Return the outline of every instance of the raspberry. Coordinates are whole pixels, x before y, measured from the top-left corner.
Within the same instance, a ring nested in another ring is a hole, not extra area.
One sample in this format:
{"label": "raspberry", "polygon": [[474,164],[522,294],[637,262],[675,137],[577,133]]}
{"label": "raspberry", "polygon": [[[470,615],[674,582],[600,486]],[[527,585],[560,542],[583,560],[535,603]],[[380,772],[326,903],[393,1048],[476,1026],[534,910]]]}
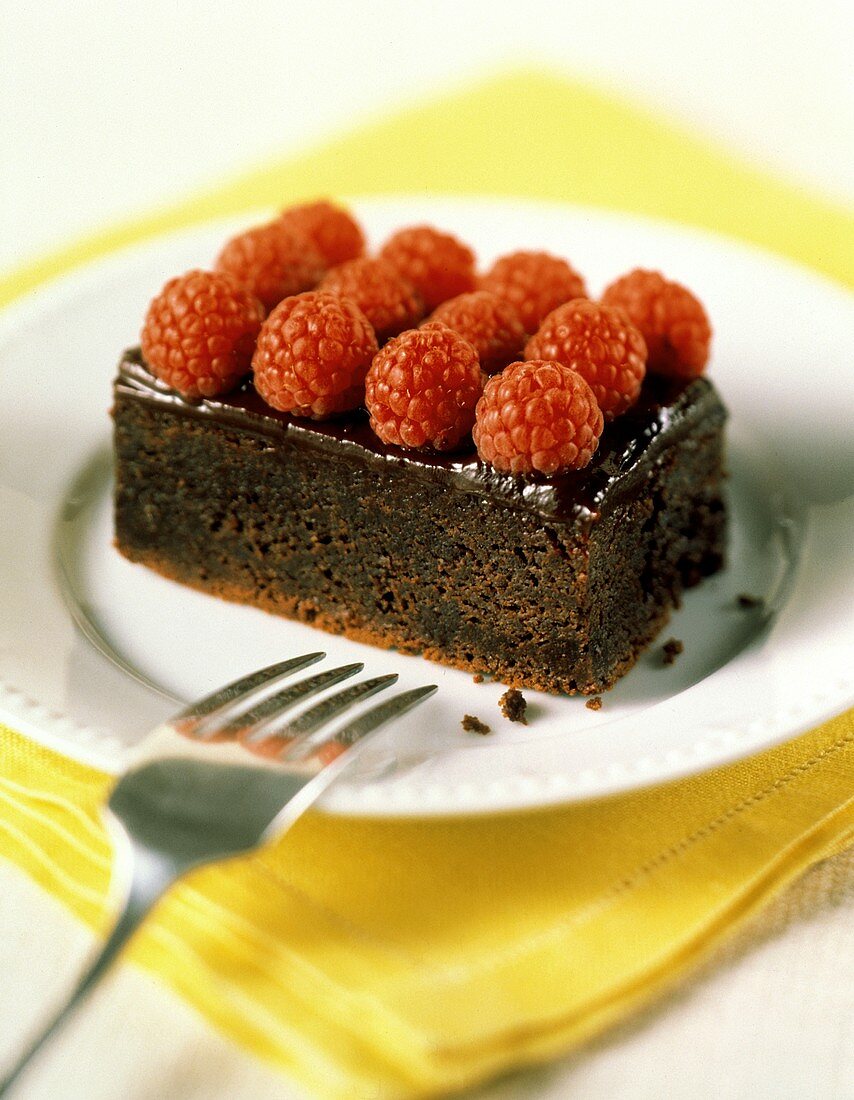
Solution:
{"label": "raspberry", "polygon": [[410,330],[391,340],[374,359],[366,379],[365,400],[372,428],[379,438],[388,443],[411,448],[432,448],[438,451],[452,450],[468,435],[474,421],[475,406],[482,390],[483,378],[476,352],[470,343],[450,329],[436,325],[427,329]]}
{"label": "raspberry", "polygon": [[428,226],[417,226],[400,230],[389,239],[381,250],[381,256],[393,264],[402,276],[419,292],[428,310],[432,310],[445,300],[475,289],[475,258],[473,252],[455,237]]}
{"label": "raspberry", "polygon": [[547,315],[559,305],[573,298],[588,297],[584,282],[566,261],[545,252],[520,251],[499,258],[480,281],[481,288],[492,292],[512,303],[516,308],[527,333],[534,333]]}
{"label": "raspberry", "polygon": [[488,374],[497,373],[510,363],[520,357],[525,336],[524,329],[514,306],[508,302],[486,291],[476,291],[460,295],[441,304],[430,317],[427,324],[440,323],[456,331],[473,345],[478,354],[482,369]]}
{"label": "raspberry", "polygon": [[603,417],[590,387],[578,373],[560,363],[536,360],[513,363],[500,374],[489,380],[477,405],[473,436],[480,458],[500,471],[518,474],[538,472],[548,475],[567,469],[580,469],[588,465],[597,447],[603,428]]}
{"label": "raspberry", "polygon": [[308,239],[276,221],[265,225],[254,227],[232,238],[221,251],[216,262],[216,269],[231,274],[256,295],[269,311],[285,297],[311,289],[323,275],[325,264],[321,256]]}
{"label": "raspberry", "polygon": [[168,282],[150,304],[141,334],[143,356],[151,369],[163,382],[188,397],[213,396],[229,391],[249,371],[256,338],[264,317],[262,303],[228,274],[193,270]]}
{"label": "raspberry", "polygon": [[362,255],[365,248],[365,238],[361,228],[347,210],[324,200],[290,207],[281,212],[279,221],[309,239],[328,265],[333,266]]}
{"label": "raspberry", "polygon": [[348,297],[358,305],[374,328],[380,343],[417,324],[422,315],[421,303],[410,285],[406,283],[391,264],[382,259],[358,258],[332,268],[321,281],[318,289]]}
{"label": "raspberry", "polygon": [[256,389],[271,407],[300,416],[319,420],[357,407],[363,402],[365,374],[377,349],[375,334],[366,317],[349,299],[317,291],[286,298],[271,313],[262,327],[252,364]]}
{"label": "raspberry", "polygon": [[578,372],[590,386],[607,421],[625,412],[637,400],[646,371],[646,346],[642,335],[627,319],[622,310],[598,304],[586,299],[576,299],[558,307],[547,316],[537,333],[526,343],[525,359],[557,361]]}
{"label": "raspberry", "polygon": [[601,299],[604,304],[621,307],[645,338],[648,349],[648,370],[676,377],[691,378],[701,375],[708,360],[712,331],[707,315],[700,301],[684,286],[665,279],[660,273],[636,269],[612,283],[604,292]]}

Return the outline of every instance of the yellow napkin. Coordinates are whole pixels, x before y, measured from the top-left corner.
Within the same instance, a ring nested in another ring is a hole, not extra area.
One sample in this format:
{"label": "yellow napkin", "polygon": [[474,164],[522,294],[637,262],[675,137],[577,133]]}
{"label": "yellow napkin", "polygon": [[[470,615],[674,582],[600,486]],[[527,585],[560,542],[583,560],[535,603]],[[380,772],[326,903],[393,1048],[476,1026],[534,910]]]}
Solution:
{"label": "yellow napkin", "polygon": [[[461,821],[367,821],[307,815],[281,843],[248,859],[198,873],[166,899],[130,950],[136,961],[159,975],[227,1034],[326,1097],[381,1097],[430,1095],[471,1084],[509,1067],[554,1056],[606,1027],[674,981],[810,864],[840,850],[854,839],[854,711],[790,743],[747,761],[659,789],[557,810]],[[534,74],[515,74],[367,128],[298,159],[272,165],[157,215],[92,236],[0,282],[0,303],[77,263],[162,229],[305,195],[425,190],[561,198],[676,218],[754,240],[844,279],[854,223],[844,212],[737,163],[693,138],[588,89]],[[98,816],[110,779],[0,727],[0,851],[90,924],[102,928],[111,854]]]}
{"label": "yellow napkin", "polygon": [[0,307],[60,273],[104,253],[166,231],[219,217],[320,195],[444,194],[505,196],[577,203],[679,221],[745,240],[780,253],[850,285],[854,284],[854,215],[843,206],[815,196],[629,104],[580,84],[539,72],[522,72],[506,75],[356,129],[301,156],[279,160],[148,215],[87,236],[0,279]]}
{"label": "yellow napkin", "polygon": [[[792,742],[746,762],[659,789],[557,810],[494,818],[440,821],[343,820],[312,812],[276,845],[250,858],[199,872],[166,899],[130,949],[133,959],[157,973],[228,1035],[279,1065],[323,1097],[422,1096],[464,1086],[506,1068],[556,1055],[613,1023],[675,980],[810,864],[840,850],[854,839],[854,712]],[[110,780],[0,727],[0,833],[3,851],[88,923],[103,924],[110,851],[97,814]]]}

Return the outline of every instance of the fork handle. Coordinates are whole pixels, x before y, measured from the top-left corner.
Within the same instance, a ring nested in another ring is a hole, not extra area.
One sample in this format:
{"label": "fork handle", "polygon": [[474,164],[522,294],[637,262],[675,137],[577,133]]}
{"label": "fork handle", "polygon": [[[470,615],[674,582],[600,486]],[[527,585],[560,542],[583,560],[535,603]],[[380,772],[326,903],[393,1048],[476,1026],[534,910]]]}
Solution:
{"label": "fork handle", "polygon": [[6,1097],[36,1055],[65,1023],[93,990],[136,930],[162,895],[179,875],[167,864],[135,850],[130,887],[119,915],[106,941],[80,976],[74,989],[66,1001],[34,1037],[13,1065],[0,1080],[0,1097]]}

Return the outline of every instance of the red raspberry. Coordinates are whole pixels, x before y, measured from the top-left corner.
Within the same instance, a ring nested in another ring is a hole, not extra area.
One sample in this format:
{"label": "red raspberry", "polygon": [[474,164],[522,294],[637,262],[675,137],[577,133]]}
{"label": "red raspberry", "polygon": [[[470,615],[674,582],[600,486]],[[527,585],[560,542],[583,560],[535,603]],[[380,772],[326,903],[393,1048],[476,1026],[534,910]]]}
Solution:
{"label": "red raspberry", "polygon": [[497,373],[510,363],[520,357],[525,335],[523,327],[515,308],[512,304],[486,291],[474,291],[451,299],[441,304],[430,317],[427,324],[440,323],[456,331],[473,345],[478,354],[482,369],[488,374]]}
{"label": "red raspberry", "polygon": [[637,400],[646,371],[646,346],[642,335],[627,319],[622,310],[598,304],[586,299],[576,299],[558,307],[547,316],[537,333],[526,343],[525,359],[558,361],[579,373],[591,387],[606,420],[610,420],[622,414]]}
{"label": "red raspberry", "polygon": [[477,405],[473,436],[480,458],[500,471],[518,474],[538,472],[548,475],[567,469],[580,469],[588,465],[597,447],[603,428],[603,417],[590,387],[579,374],[560,363],[536,360],[513,363],[500,374],[489,380]]}
{"label": "red raspberry", "polygon": [[475,288],[475,258],[473,252],[456,238],[429,226],[417,226],[402,229],[393,235],[382,248],[380,255],[393,264],[399,272],[420,294],[428,310],[434,310],[441,302]]}
{"label": "red raspberry", "polygon": [[358,407],[363,402],[365,374],[377,349],[375,334],[367,319],[355,304],[348,299],[317,291],[286,298],[271,313],[262,327],[252,364],[256,389],[271,407],[299,416],[320,419]]}
{"label": "red raspberry", "polygon": [[454,449],[470,432],[474,419],[475,406],[482,390],[483,378],[476,352],[470,343],[451,330],[437,325],[428,329],[410,330],[391,340],[374,359],[366,379],[365,402],[371,417],[371,427],[380,439],[388,443],[411,448],[432,448],[440,452]]}
{"label": "red raspberry", "polygon": [[682,378],[692,378],[701,375],[708,360],[712,331],[707,315],[700,301],[684,286],[665,279],[660,273],[636,269],[612,283],[604,292],[601,299],[604,304],[621,307],[645,338],[648,349],[648,369],[654,372]]}
{"label": "red raspberry", "polygon": [[406,283],[391,264],[382,259],[358,258],[332,268],[321,281],[318,289],[348,297],[358,305],[374,328],[380,343],[417,324],[423,314],[421,303],[410,285]]}
{"label": "red raspberry", "polygon": [[480,287],[508,300],[516,307],[526,332],[534,333],[547,315],[559,305],[573,298],[588,297],[584,281],[567,262],[546,252],[519,251],[499,258],[480,281]]}
{"label": "red raspberry", "polygon": [[277,222],[254,227],[232,238],[221,251],[216,262],[216,270],[230,273],[257,296],[269,311],[284,298],[310,289],[315,286],[324,272],[325,264],[321,256],[308,239]]}
{"label": "red raspberry", "polygon": [[290,207],[281,212],[279,221],[309,239],[330,267],[362,255],[365,248],[365,238],[361,228],[348,211],[324,200]]}
{"label": "red raspberry", "polygon": [[148,366],[163,382],[188,397],[213,396],[229,391],[249,370],[256,339],[264,317],[262,303],[228,274],[193,270],[168,282],[150,304],[141,333],[142,351]]}

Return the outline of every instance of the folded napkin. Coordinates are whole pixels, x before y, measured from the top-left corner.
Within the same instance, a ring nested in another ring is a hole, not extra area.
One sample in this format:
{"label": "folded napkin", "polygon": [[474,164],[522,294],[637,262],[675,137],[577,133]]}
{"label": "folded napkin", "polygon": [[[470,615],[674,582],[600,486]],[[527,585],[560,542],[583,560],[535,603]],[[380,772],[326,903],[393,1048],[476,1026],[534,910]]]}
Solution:
{"label": "folded napkin", "polygon": [[[426,1096],[473,1084],[507,1068],[550,1058],[596,1034],[676,981],[808,866],[854,841],[854,711],[787,744],[740,763],[657,789],[559,809],[479,819],[376,821],[307,814],[281,842],[251,857],[196,873],[165,900],[131,947],[131,958],[160,977],[232,1039],[282,1068],[322,1097]],[[566,199],[678,219],[761,243],[837,277],[846,278],[852,224],[843,211],[752,170],[637,111],[590,90],[538,74],[514,74],[360,131],[296,160],[271,165],[177,207],[89,238],[0,281],[0,305],[77,263],[150,234],[209,218],[310,195],[429,191]],[[110,849],[99,816],[111,779],[0,726],[0,851],[95,929],[105,928]]]}
{"label": "folded napkin", "polygon": [[[279,1065],[321,1097],[425,1096],[471,1084],[508,1067],[552,1057],[606,1028],[676,980],[807,867],[854,841],[854,711],[802,737],[751,760],[657,789],[555,810],[479,819],[404,821],[344,820],[314,812],[303,818],[280,842],[253,856],[198,872],[166,898],[130,948],[131,959],[156,973],[238,1043]],[[111,779],[0,727],[0,834],[3,852],[92,926],[104,926],[110,849],[98,815]]]}

